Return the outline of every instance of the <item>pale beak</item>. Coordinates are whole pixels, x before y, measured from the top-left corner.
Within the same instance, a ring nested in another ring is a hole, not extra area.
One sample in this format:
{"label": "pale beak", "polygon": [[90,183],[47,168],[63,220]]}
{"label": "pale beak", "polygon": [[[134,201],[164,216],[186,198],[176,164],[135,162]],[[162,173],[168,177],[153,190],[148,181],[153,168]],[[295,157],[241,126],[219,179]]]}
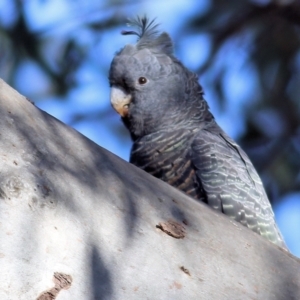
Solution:
{"label": "pale beak", "polygon": [[111,104],[116,111],[123,117],[127,117],[126,116],[128,113],[129,105],[131,101],[132,98],[131,94],[126,93],[124,90],[118,87],[113,86],[111,89],[110,96],[110,98]]}

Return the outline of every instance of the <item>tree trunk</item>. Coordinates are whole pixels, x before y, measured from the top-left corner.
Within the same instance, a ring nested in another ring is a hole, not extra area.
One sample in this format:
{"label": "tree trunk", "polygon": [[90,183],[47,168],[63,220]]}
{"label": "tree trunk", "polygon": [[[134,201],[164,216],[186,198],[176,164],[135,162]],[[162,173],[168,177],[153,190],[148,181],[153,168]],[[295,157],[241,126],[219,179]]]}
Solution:
{"label": "tree trunk", "polygon": [[0,79],[0,212],[1,216],[0,225],[0,299],[60,299],[258,299],[300,299],[300,263],[298,259],[239,224],[195,201],[174,188],[142,171],[105,150],[74,130],[37,108]]}

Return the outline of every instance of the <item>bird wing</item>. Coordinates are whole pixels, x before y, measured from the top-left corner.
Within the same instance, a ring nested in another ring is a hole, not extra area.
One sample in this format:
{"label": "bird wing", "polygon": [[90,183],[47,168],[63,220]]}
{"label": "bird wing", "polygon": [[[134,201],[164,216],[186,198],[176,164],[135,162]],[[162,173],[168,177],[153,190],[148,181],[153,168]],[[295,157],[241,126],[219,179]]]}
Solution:
{"label": "bird wing", "polygon": [[197,177],[200,181],[206,194],[208,205],[220,211],[254,231],[266,237],[277,244],[284,246],[282,237],[275,223],[274,216],[271,206],[264,189],[262,182],[248,157],[242,149],[230,138],[225,133],[220,130],[216,132],[204,129],[198,132],[192,143],[192,161],[195,168]]}

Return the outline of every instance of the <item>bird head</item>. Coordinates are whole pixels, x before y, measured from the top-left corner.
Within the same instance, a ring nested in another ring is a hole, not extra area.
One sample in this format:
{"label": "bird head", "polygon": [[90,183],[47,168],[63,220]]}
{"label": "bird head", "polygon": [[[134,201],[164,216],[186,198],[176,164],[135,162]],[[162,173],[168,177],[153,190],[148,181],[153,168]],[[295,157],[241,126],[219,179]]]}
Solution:
{"label": "bird head", "polygon": [[134,45],[128,44],[116,54],[111,64],[109,75],[109,79],[111,90],[111,103],[113,107],[120,115],[125,125],[131,133],[133,139],[137,137],[167,128],[172,128],[176,122],[180,122],[180,118],[184,119],[185,113],[192,102],[191,94],[195,94],[197,99],[202,94],[202,90],[197,81],[197,76],[187,70],[173,54],[173,44],[169,35],[165,32],[159,33],[157,29],[158,25],[155,20],[149,21],[148,17],[138,18],[130,23],[137,27],[139,31],[123,31],[122,34],[127,35],[133,34],[138,36],[138,42]]}

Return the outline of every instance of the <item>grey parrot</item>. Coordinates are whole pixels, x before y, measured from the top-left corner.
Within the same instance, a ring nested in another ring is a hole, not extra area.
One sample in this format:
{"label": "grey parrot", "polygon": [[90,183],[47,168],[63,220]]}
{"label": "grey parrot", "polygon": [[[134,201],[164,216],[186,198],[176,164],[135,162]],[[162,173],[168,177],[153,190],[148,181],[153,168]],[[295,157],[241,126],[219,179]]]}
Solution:
{"label": "grey parrot", "polygon": [[137,27],[138,31],[122,31],[124,35],[133,34],[139,36],[136,45],[127,45],[116,54],[111,64],[109,75],[109,79],[111,90],[111,104],[120,115],[124,124],[130,132],[133,142],[130,158],[131,163],[160,179],[179,189],[199,201],[203,201],[213,208],[244,225],[279,246],[286,248],[284,241],[274,219],[274,214],[260,178],[245,152],[223,131],[216,122],[203,95],[203,90],[198,81],[198,76],[190,71],[174,56],[172,40],[166,32],[161,33],[157,30],[158,24],[144,17],[132,20],[132,25]]}

